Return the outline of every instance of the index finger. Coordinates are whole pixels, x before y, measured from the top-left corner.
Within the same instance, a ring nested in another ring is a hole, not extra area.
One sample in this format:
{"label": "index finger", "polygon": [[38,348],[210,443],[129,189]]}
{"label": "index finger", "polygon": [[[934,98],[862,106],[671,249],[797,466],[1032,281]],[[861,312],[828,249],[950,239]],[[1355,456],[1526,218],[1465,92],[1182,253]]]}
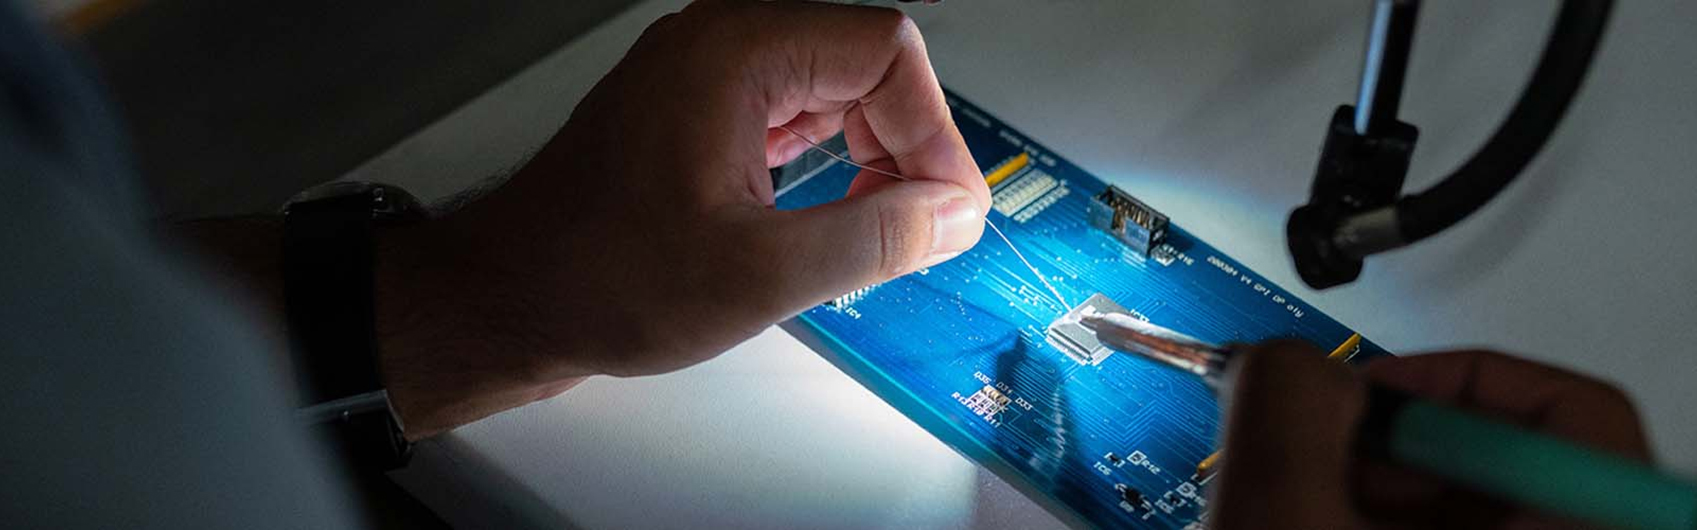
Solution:
{"label": "index finger", "polygon": [[721,7],[743,10],[736,19],[748,24],[739,30],[755,49],[746,74],[737,77],[738,82],[752,84],[744,93],[757,95],[764,112],[743,119],[760,121],[762,130],[787,123],[803,112],[827,112],[858,106],[875,144],[854,146],[859,163],[872,164],[889,159],[905,178],[947,181],[971,191],[981,211],[988,211],[991,203],[988,188],[953,121],[916,25],[899,11],[884,8],[852,7],[804,2],[722,2]]}

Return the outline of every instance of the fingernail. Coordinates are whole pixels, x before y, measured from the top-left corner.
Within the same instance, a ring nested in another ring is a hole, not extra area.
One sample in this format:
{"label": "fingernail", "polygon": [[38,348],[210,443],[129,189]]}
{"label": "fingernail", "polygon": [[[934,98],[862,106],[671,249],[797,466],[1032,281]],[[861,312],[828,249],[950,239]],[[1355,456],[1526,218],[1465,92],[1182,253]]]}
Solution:
{"label": "fingernail", "polygon": [[946,253],[930,255],[919,266],[920,269],[931,267],[950,260],[964,253],[962,252],[952,252],[950,253]]}
{"label": "fingernail", "polygon": [[931,253],[932,261],[938,262],[963,252],[975,244],[982,230],[983,214],[979,212],[975,201],[970,197],[957,197],[938,206],[934,213],[933,234]]}

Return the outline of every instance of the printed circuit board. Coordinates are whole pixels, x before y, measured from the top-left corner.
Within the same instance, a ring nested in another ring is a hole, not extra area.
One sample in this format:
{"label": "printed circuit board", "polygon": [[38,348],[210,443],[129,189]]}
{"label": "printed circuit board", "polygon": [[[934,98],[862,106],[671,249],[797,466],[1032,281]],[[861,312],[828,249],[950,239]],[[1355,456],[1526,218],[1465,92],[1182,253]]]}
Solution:
{"label": "printed circuit board", "polygon": [[[1127,354],[1092,354],[1049,326],[1072,308],[1062,306],[1000,239],[988,230],[978,245],[958,258],[895,280],[849,293],[787,321],[783,327],[953,448],[993,471],[1069,523],[1107,528],[1196,528],[1206,526],[1210,466],[1202,465],[1214,451],[1219,419],[1215,398],[1199,380]],[[1370,341],[1350,342],[1355,333],[1188,233],[1134,195],[1110,186],[951,93],[948,98],[955,119],[994,193],[995,206],[989,217],[1069,302],[1114,305],[1157,324],[1215,343],[1253,342],[1274,338],[1301,338],[1327,348],[1343,344],[1354,361],[1388,354]],[[841,198],[858,169],[812,151],[774,174],[780,209],[802,208]],[[841,136],[824,143],[824,149],[845,153]]]}

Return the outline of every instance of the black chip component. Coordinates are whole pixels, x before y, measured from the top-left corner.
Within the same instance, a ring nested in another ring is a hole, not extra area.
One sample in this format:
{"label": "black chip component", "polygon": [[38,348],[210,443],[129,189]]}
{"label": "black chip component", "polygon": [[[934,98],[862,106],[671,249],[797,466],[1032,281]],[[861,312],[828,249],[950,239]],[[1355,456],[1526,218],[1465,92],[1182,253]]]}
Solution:
{"label": "black chip component", "polygon": [[1089,203],[1087,212],[1090,224],[1111,234],[1144,256],[1148,256],[1153,249],[1165,241],[1169,221],[1168,217],[1114,186],[1110,186]]}
{"label": "black chip component", "polygon": [[1115,488],[1119,491],[1122,501],[1135,508],[1140,507],[1144,504],[1144,500],[1143,495],[1139,491],[1124,484],[1116,484]]}

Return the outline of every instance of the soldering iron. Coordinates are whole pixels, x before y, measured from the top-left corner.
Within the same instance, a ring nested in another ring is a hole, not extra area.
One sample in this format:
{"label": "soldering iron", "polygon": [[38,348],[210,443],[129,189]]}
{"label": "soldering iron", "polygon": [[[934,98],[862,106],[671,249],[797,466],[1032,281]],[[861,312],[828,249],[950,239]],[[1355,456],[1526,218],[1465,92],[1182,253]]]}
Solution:
{"label": "soldering iron", "polygon": [[[1383,387],[1373,386],[1369,391],[1365,415],[1357,431],[1357,441],[1366,454],[1376,454],[1494,496],[1552,513],[1611,527],[1677,530],[1697,530],[1697,485],[1665,473],[1644,464]],[[1228,369],[1241,347],[1211,344],[1124,313],[1090,312],[1080,320],[1105,345],[1196,376],[1216,390],[1229,386]]]}

